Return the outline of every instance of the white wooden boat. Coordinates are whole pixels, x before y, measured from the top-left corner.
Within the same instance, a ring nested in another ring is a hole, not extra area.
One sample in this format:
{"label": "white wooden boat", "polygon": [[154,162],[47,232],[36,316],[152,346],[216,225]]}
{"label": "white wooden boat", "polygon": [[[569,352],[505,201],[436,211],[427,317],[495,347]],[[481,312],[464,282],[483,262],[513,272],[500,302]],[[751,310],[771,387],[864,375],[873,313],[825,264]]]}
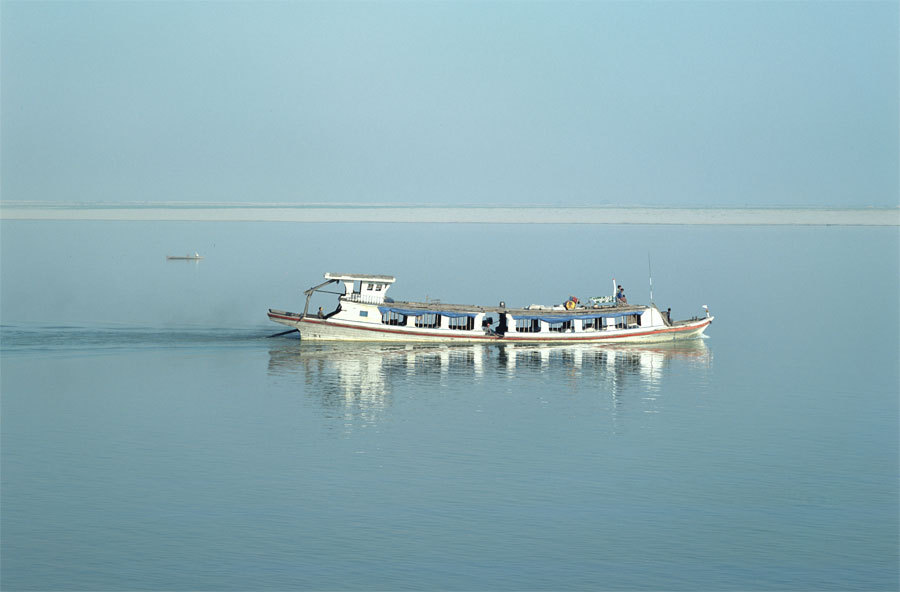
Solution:
{"label": "white wooden boat", "polygon": [[193,255],[189,254],[180,256],[176,255],[175,256],[171,255],[167,255],[166,258],[168,260],[200,260],[204,258],[197,251]]}
{"label": "white wooden boat", "polygon": [[[714,319],[706,308],[705,316],[673,322],[655,306],[618,304],[608,297],[591,299],[591,304],[585,306],[571,297],[565,305],[510,308],[502,302],[497,306],[458,305],[430,302],[395,301],[386,297],[386,292],[395,281],[393,276],[377,275],[325,273],[325,282],[304,291],[307,296],[303,314],[269,308],[268,316],[272,321],[297,329],[303,340],[314,341],[448,342],[609,343],[652,343],[699,337]],[[310,298],[321,291],[338,295],[338,305],[332,312],[309,313]],[[323,289],[336,284],[343,286],[343,293]]]}

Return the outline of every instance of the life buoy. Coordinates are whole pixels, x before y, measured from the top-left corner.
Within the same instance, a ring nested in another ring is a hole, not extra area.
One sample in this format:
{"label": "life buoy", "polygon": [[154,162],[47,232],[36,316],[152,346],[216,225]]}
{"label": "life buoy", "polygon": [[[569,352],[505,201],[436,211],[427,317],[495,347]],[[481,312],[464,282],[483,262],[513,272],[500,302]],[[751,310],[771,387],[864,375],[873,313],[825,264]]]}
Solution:
{"label": "life buoy", "polygon": [[576,303],[574,300],[568,300],[565,304],[565,308],[568,310],[574,310]]}

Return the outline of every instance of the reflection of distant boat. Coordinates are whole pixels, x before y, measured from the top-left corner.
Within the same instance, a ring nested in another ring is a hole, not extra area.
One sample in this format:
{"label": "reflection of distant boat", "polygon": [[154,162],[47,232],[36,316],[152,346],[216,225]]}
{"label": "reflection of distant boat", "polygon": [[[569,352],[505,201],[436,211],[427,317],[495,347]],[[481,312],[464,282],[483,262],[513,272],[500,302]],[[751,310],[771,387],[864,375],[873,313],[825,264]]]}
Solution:
{"label": "reflection of distant boat", "polygon": [[196,252],[193,255],[189,254],[181,256],[166,255],[166,260],[200,260],[204,257],[198,254],[200,253]]}
{"label": "reflection of distant boat", "polygon": [[[624,297],[608,296],[594,297],[584,304],[571,295],[563,304],[551,306],[531,305],[524,308],[510,308],[503,301],[497,306],[456,305],[437,302],[395,301],[385,295],[395,280],[393,276],[325,273],[325,282],[304,291],[307,297],[303,313],[269,309],[270,320],[299,330],[302,339],[309,341],[395,342],[417,342],[590,343],[652,343],[699,338],[713,320],[706,306],[706,316],[672,322],[668,312],[662,312],[652,302],[649,306],[627,304]],[[309,314],[310,298],[319,291],[338,295],[338,305],[334,311],[327,313],[320,308],[316,314]],[[343,293],[322,289],[333,284],[343,285]]]}

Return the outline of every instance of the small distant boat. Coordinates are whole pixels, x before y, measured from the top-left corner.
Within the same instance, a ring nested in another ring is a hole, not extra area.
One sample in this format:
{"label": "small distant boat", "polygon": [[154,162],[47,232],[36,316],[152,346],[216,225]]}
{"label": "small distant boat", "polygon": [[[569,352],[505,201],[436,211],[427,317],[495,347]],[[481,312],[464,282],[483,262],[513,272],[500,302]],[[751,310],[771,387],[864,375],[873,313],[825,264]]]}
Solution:
{"label": "small distant boat", "polygon": [[189,254],[180,256],[178,255],[172,256],[174,255],[167,255],[166,258],[168,260],[200,260],[205,258],[198,253],[196,251],[193,255]]}

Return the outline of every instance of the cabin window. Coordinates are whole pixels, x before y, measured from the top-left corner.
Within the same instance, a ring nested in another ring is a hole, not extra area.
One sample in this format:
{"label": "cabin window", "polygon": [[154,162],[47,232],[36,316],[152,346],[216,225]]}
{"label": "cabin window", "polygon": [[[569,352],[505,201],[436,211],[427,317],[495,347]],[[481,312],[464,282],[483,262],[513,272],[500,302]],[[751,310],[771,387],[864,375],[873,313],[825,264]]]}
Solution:
{"label": "cabin window", "polygon": [[373,284],[371,283],[370,282],[367,286],[367,290],[370,291],[374,290],[373,289]]}
{"label": "cabin window", "polygon": [[360,316],[363,317],[367,317],[368,315],[368,311],[362,310],[364,311],[360,311]]}
{"label": "cabin window", "polygon": [[468,316],[461,317],[451,317],[448,321],[448,328],[455,330],[463,330],[470,331],[474,329],[474,317]]}
{"label": "cabin window", "polygon": [[573,322],[570,320],[561,322],[554,323],[550,323],[549,327],[549,331],[554,332],[559,332],[559,333],[572,331]]}
{"label": "cabin window", "polygon": [[381,291],[382,289],[382,284],[375,284],[375,291]]}
{"label": "cabin window", "polygon": [[531,333],[535,333],[540,332],[540,319],[530,319],[526,318],[524,319],[516,319],[516,332]]}
{"label": "cabin window", "polygon": [[624,329],[630,327],[637,327],[641,326],[641,314],[630,314],[616,318],[616,327],[620,329]]}
{"label": "cabin window", "polygon": [[601,330],[602,326],[603,318],[596,318],[592,319],[582,320],[582,330]]}
{"label": "cabin window", "polygon": [[388,311],[382,314],[382,323],[387,325],[404,326],[407,324],[407,319],[406,315],[391,311]]}
{"label": "cabin window", "polygon": [[422,328],[440,328],[440,314],[424,314],[416,317],[415,320],[415,327]]}

